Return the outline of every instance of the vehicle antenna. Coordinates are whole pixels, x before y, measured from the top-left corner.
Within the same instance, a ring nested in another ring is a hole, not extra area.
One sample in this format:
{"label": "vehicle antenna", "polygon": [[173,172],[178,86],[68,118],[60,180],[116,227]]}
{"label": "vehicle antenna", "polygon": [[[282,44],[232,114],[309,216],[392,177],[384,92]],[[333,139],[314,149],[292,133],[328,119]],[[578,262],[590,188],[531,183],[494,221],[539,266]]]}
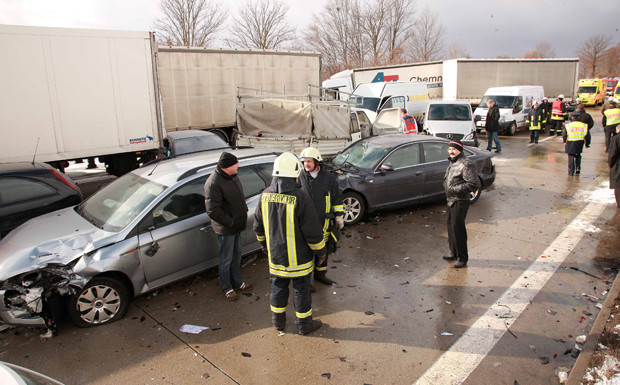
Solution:
{"label": "vehicle antenna", "polygon": [[40,140],[40,136],[39,138],[38,136],[37,141],[34,154],[33,157],[32,163],[34,166],[35,162],[36,154],[38,149],[38,145]]}
{"label": "vehicle antenna", "polygon": [[149,176],[151,176],[159,164],[161,162],[157,162],[155,166],[148,175]]}

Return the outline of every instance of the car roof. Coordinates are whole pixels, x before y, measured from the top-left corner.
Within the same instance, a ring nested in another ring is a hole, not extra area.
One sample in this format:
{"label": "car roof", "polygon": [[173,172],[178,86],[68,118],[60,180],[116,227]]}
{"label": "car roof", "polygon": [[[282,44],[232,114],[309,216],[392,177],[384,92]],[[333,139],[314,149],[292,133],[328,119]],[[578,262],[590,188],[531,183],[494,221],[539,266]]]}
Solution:
{"label": "car roof", "polygon": [[438,141],[445,141],[445,139],[439,138],[432,136],[428,135],[394,134],[390,134],[388,135],[383,135],[375,136],[363,139],[363,141],[370,141],[376,146],[382,146],[389,147],[393,146],[397,144],[417,142]]}
{"label": "car roof", "polygon": [[432,104],[460,104],[458,105],[465,104],[470,105],[470,103],[468,101],[464,100],[431,100],[430,102],[429,100],[429,105]]}
{"label": "car roof", "polygon": [[[131,172],[137,175],[164,185],[170,186],[183,179],[196,174],[205,169],[215,166],[224,150],[220,151],[214,150],[212,151],[183,155],[139,168]],[[239,165],[254,164],[256,159],[264,158],[272,160],[281,153],[277,152],[250,148],[248,149],[226,149],[226,152],[230,153],[236,156],[239,160]]]}
{"label": "car roof", "polygon": [[44,163],[20,162],[11,162],[9,163],[0,163],[0,173],[12,172],[19,171],[26,171],[39,170],[50,169],[52,167]]}
{"label": "car roof", "polygon": [[217,135],[210,132],[198,130],[184,130],[180,131],[171,131],[166,133],[166,136],[173,139],[179,139],[188,137],[205,136],[217,136]]}

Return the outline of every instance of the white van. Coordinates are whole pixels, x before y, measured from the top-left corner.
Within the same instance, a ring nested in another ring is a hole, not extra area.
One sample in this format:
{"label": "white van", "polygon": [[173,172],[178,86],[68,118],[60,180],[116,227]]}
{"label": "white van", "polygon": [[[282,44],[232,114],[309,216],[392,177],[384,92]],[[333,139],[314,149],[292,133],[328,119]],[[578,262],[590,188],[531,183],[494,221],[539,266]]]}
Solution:
{"label": "white van", "polygon": [[485,128],[487,111],[487,100],[492,99],[500,111],[500,118],[499,122],[500,128],[500,132],[505,131],[510,135],[514,135],[519,127],[525,126],[525,122],[534,100],[541,101],[544,96],[544,90],[542,86],[509,86],[505,87],[494,87],[487,89],[484,95],[474,113],[474,118],[478,132]]}
{"label": "white van", "polygon": [[423,117],[426,112],[429,101],[429,96],[426,82],[376,82],[372,83],[359,84],[354,90],[349,102],[353,102],[354,106],[368,110],[367,114],[373,123],[376,117],[381,110],[389,108],[406,108],[408,115],[414,117],[418,122],[418,128],[422,127]]}
{"label": "white van", "polygon": [[476,127],[472,113],[471,106],[468,101],[445,101],[437,100],[429,103],[425,117],[424,128],[424,132],[433,136],[446,138],[450,140],[459,139],[463,144],[477,147],[479,143],[477,138]]}

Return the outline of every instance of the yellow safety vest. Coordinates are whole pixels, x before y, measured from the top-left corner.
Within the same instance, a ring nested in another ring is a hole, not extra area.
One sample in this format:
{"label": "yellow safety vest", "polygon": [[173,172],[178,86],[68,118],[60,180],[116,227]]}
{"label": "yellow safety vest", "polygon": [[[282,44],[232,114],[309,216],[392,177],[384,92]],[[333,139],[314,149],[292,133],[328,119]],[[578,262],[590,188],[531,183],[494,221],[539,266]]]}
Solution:
{"label": "yellow safety vest", "polygon": [[604,112],[604,113],[606,117],[606,125],[610,126],[608,125],[620,124],[620,109],[618,108],[612,108],[614,109],[609,109]]}
{"label": "yellow safety vest", "polygon": [[586,124],[578,121],[574,121],[567,125],[566,124],[567,134],[567,141],[584,141],[588,129]]}

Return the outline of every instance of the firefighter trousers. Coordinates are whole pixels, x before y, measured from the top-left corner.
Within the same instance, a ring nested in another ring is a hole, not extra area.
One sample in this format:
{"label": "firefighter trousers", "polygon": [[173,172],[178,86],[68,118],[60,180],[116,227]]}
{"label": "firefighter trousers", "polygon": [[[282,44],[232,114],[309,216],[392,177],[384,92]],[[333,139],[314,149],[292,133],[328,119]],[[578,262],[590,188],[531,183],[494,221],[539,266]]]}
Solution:
{"label": "firefighter trousers", "polygon": [[292,280],[294,307],[299,325],[312,322],[311,273],[300,277],[288,278],[272,275],[270,276],[271,286],[271,295],[270,299],[271,309],[274,315],[285,313],[288,301],[289,293],[289,285]]}
{"label": "firefighter trousers", "polygon": [[327,271],[327,267],[329,256],[335,252],[337,248],[337,244],[330,235],[326,243],[326,257],[324,261],[320,263],[318,255],[315,255],[314,266],[315,266],[314,271],[315,276],[318,275],[326,275]]}
{"label": "firefighter trousers", "polygon": [[465,221],[466,216],[470,205],[469,201],[459,200],[448,206],[448,218],[447,222],[448,236],[450,251],[452,256],[456,257],[459,261],[467,263],[468,259],[467,240],[467,235]]}
{"label": "firefighter trousers", "polygon": [[556,135],[560,135],[562,131],[564,121],[562,120],[551,120],[551,124],[549,130],[549,134],[550,136],[556,134]]}

